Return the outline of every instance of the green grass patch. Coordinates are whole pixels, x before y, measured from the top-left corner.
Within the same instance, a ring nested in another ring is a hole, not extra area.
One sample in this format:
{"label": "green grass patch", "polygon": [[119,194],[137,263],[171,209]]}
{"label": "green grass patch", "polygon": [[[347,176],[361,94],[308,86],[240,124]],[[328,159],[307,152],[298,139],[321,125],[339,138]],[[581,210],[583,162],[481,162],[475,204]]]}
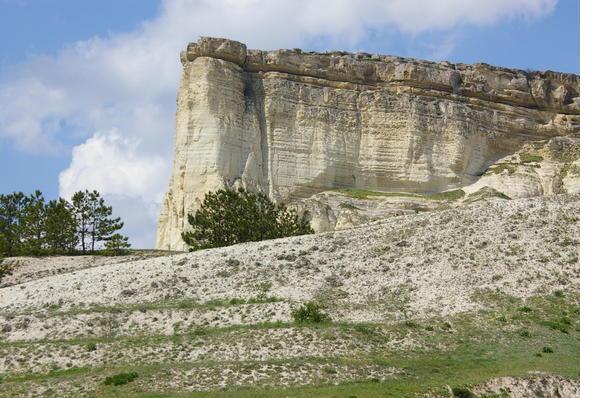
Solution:
{"label": "green grass patch", "polygon": [[494,165],[487,169],[484,175],[488,175],[499,174],[503,173],[505,171],[510,175],[515,174],[513,173],[517,170],[517,166],[512,164],[506,163],[499,163],[501,164]]}
{"label": "green grass patch", "polygon": [[427,200],[442,201],[459,199],[465,196],[465,192],[461,189],[453,190],[430,194],[423,194],[404,192],[389,192],[373,191],[364,189],[348,188],[335,190],[355,199],[368,199],[374,197],[402,197]]}
{"label": "green grass patch", "polygon": [[[262,293],[254,297],[246,298],[215,299],[204,302],[199,302],[193,299],[186,299],[166,300],[155,302],[144,302],[132,304],[106,305],[100,305],[94,304],[84,307],[74,307],[62,311],[54,307],[50,308],[51,311],[50,316],[68,316],[82,314],[107,313],[128,313],[138,311],[142,311],[178,309],[212,309],[237,305],[282,302],[286,299],[271,296],[267,296]],[[28,315],[34,313],[34,309],[29,309],[25,310],[6,314],[11,316],[24,315]]]}
{"label": "green grass patch", "polygon": [[465,192],[461,189],[458,189],[454,190],[446,191],[428,195],[427,198],[432,200],[449,201],[457,200],[465,196]]}
{"label": "green grass patch", "polygon": [[511,200],[511,198],[505,194],[501,192],[494,189],[489,188],[485,187],[471,194],[466,198],[464,202],[465,204],[472,203],[482,200],[492,198],[498,198],[507,200]]}
{"label": "green grass patch", "polygon": [[543,161],[545,159],[541,156],[529,153],[520,153],[519,155],[521,162],[522,163],[526,164],[527,163],[535,163]]}

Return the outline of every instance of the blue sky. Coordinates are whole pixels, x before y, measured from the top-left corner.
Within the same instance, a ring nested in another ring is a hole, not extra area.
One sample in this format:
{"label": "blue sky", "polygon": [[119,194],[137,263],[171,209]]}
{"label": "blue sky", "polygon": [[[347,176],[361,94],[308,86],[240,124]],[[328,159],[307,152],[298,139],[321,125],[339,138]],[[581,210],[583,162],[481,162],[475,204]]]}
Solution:
{"label": "blue sky", "polygon": [[156,217],[170,171],[172,137],[174,126],[174,105],[179,74],[178,51],[199,35],[228,37],[242,41],[254,48],[286,48],[299,47],[309,50],[345,49],[466,63],[481,62],[510,67],[579,73],[579,0],[573,0],[384,0],[377,4],[366,0],[333,0],[323,3],[316,0],[301,2],[278,0],[235,1],[155,0],[0,0],[0,168],[0,192],[43,190],[48,199],[86,187],[97,188],[108,195],[125,221],[134,244],[147,247],[152,245]]}

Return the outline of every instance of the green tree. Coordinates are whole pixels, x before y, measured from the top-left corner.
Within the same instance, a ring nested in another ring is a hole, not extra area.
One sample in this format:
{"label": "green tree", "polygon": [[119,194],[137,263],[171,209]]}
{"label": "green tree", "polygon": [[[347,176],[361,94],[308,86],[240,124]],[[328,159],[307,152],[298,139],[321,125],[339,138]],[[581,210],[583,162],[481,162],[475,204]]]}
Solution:
{"label": "green tree", "polygon": [[182,233],[183,241],[190,246],[190,250],[194,250],[226,246],[244,242],[255,241],[307,234],[314,232],[305,216],[300,217],[294,209],[287,209],[284,205],[276,204],[265,195],[261,193],[253,193],[242,189],[236,190],[222,189],[217,191],[207,193],[199,209],[195,213],[187,215],[191,230]]}
{"label": "green tree", "polygon": [[70,203],[60,197],[58,200],[53,200],[48,203],[46,207],[46,214],[44,225],[45,236],[44,237],[45,245],[50,252],[55,253],[66,253],[74,251],[78,241],[77,226],[76,221],[73,215]]}
{"label": "green tree", "polygon": [[125,252],[131,246],[128,241],[128,237],[126,237],[118,233],[117,233],[110,236],[106,241],[105,245],[105,249],[110,252],[117,254],[121,254]]}
{"label": "green tree", "polygon": [[74,193],[71,199],[71,210],[76,226],[76,233],[78,237],[78,243],[83,253],[85,253],[87,246],[86,244],[90,229],[91,217],[91,207],[89,201],[89,192],[86,190],[85,192],[81,191]]}
{"label": "green tree", "polygon": [[21,254],[23,248],[22,241],[22,225],[27,198],[22,192],[16,192],[6,195],[0,195],[0,255],[11,256]]}
{"label": "green tree", "polygon": [[98,205],[93,212],[94,228],[95,233],[94,238],[92,241],[92,250],[94,250],[94,240],[97,242],[108,241],[116,235],[122,236],[114,233],[124,227],[124,224],[119,217],[111,218],[112,214],[112,207],[107,205],[106,204],[103,198],[99,198]]}
{"label": "green tree", "polygon": [[76,222],[79,245],[84,253],[88,250],[92,252],[96,250],[98,243],[107,240],[117,231],[122,228],[124,224],[119,217],[111,218],[112,214],[112,207],[108,206],[98,191],[90,191],[86,190],[77,192],[72,196],[72,211]]}
{"label": "green tree", "polygon": [[31,254],[40,255],[43,249],[44,237],[44,227],[46,214],[46,207],[45,200],[41,191],[37,190],[31,195],[26,197],[22,215],[21,228],[22,250],[24,254]]}

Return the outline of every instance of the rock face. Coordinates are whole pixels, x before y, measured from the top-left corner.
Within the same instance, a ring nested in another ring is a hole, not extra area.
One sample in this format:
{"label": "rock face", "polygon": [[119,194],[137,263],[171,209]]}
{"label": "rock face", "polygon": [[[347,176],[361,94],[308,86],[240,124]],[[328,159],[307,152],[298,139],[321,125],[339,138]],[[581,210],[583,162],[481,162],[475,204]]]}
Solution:
{"label": "rock face", "polygon": [[[174,169],[158,226],[157,248],[176,250],[185,248],[180,235],[186,224],[187,214],[198,206],[206,192],[228,186],[241,186],[266,192],[275,200],[290,202],[301,200],[324,191],[342,188],[357,188],[377,191],[430,193],[454,189],[477,183],[490,167],[500,160],[522,151],[527,144],[545,143],[556,137],[569,137],[577,142],[579,131],[579,76],[552,72],[528,72],[478,64],[472,65],[430,62],[362,53],[308,53],[297,50],[260,51],[247,49],[244,44],[226,39],[202,38],[181,54],[183,73],[177,103]],[[565,181],[559,184],[567,191],[577,190],[578,179],[572,167],[564,171],[559,164],[559,171],[551,167],[537,179],[546,181],[548,175],[557,172]],[[517,196],[545,193],[544,182],[542,187]],[[492,188],[496,189],[503,184],[495,181]]]}

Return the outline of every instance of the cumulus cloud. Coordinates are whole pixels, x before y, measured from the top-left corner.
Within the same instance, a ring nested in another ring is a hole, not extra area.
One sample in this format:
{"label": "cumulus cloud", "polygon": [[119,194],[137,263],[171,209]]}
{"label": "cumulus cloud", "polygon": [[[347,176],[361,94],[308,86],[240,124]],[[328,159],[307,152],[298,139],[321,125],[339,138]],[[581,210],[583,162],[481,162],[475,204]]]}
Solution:
{"label": "cumulus cloud", "polygon": [[[286,48],[307,46],[356,48],[361,42],[384,32],[398,32],[415,36],[427,31],[448,30],[461,25],[487,25],[514,18],[533,19],[543,17],[552,11],[557,0],[328,0],[164,0],[157,18],[140,24],[134,31],[102,38],[96,37],[69,45],[56,55],[31,57],[26,63],[13,68],[0,79],[0,138],[11,140],[20,151],[67,153],[73,145],[71,165],[60,175],[60,192],[65,195],[82,188],[94,188],[118,198],[121,210],[140,200],[141,206],[129,206],[134,209],[142,207],[155,221],[159,200],[169,175],[177,82],[180,74],[178,53],[186,44],[201,35],[233,38],[244,42],[252,48]],[[448,39],[438,51],[445,56],[451,53],[455,40]],[[148,218],[123,215],[126,223],[147,222]],[[147,233],[136,241],[151,247],[152,242]],[[153,225],[144,225],[152,234]]]}
{"label": "cumulus cloud", "polygon": [[69,197],[79,189],[96,189],[106,194],[121,194],[125,193],[132,196],[146,197],[150,201],[160,201],[164,188],[164,184],[157,184],[157,180],[164,182],[168,176],[168,168],[164,158],[156,155],[147,155],[137,152],[140,142],[122,137],[115,129],[107,132],[97,132],[82,144],[74,147],[72,151],[72,160],[69,168],[60,173],[59,179],[61,196]]}
{"label": "cumulus cloud", "polygon": [[159,210],[159,206],[168,178],[169,167],[165,158],[157,155],[138,152],[139,141],[121,136],[116,129],[104,132],[97,132],[83,143],[74,147],[72,151],[72,160],[70,166],[59,174],[60,197],[70,198],[77,190],[99,190],[112,206],[114,213],[126,219],[125,233],[132,237],[131,243],[136,247],[148,247],[153,240],[154,232],[151,227]]}

